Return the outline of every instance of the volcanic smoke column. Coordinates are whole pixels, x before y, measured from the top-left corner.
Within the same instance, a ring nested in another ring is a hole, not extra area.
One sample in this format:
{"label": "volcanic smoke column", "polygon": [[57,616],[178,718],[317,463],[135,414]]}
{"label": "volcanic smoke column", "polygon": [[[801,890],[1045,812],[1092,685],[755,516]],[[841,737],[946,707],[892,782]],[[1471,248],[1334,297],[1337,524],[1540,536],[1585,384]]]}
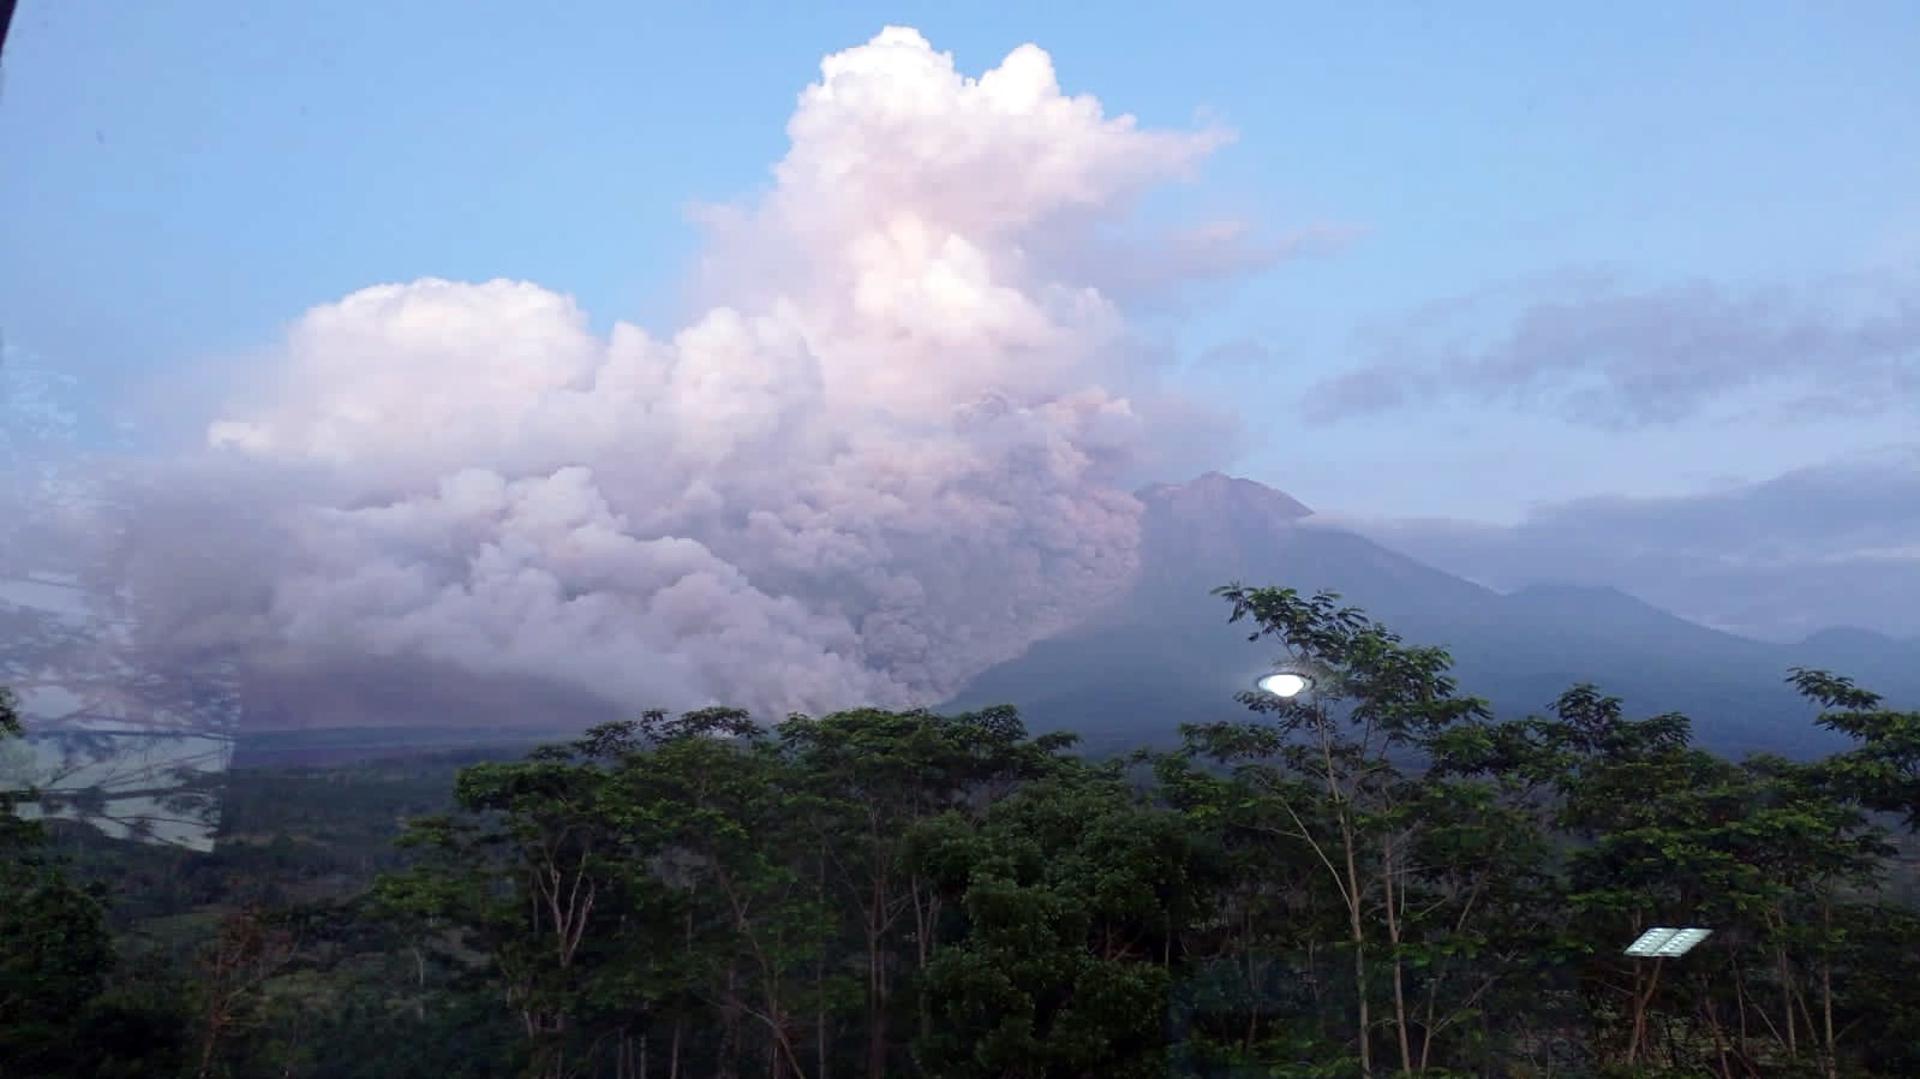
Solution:
{"label": "volcanic smoke column", "polygon": [[127,571],[157,597],[147,613],[177,639],[231,643],[268,697],[277,678],[339,694],[410,663],[443,687],[453,672],[534,683],[624,709],[730,703],[763,713],[938,703],[974,674],[1070,624],[1127,584],[1136,567],[1139,505],[1125,490],[1195,413],[1163,390],[1115,304],[1086,275],[1075,238],[1117,235],[1141,192],[1189,174],[1222,134],[1147,131],[1059,88],[1047,54],[1024,45],[978,79],[963,77],[915,31],[896,28],[822,62],[822,79],[802,92],[770,190],[753,204],[702,211],[710,242],[693,287],[707,311],[664,339],[622,322],[600,336],[570,299],[529,282],[425,280],[367,288],[305,313],[261,375],[209,430],[210,454],[179,464],[172,486],[144,498],[142,517],[158,529],[184,517],[222,534],[221,574],[201,592],[183,592],[167,559],[149,557]]}

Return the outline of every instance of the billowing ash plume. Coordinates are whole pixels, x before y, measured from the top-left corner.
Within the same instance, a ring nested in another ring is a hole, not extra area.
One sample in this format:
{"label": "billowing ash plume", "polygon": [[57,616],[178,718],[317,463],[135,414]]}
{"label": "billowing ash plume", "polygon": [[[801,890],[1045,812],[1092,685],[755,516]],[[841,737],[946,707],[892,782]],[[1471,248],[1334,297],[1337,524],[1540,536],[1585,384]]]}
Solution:
{"label": "billowing ash plume", "polygon": [[[631,708],[728,702],[761,712],[937,703],[973,674],[1066,627],[1127,584],[1136,567],[1138,504],[1125,490],[1191,430],[1192,410],[1154,386],[1152,363],[1109,298],[1058,255],[1061,238],[1122,221],[1140,192],[1185,175],[1222,139],[1217,133],[1152,132],[1059,89],[1047,54],[1025,45],[976,81],[911,30],[888,29],[866,45],[829,57],[788,124],[792,146],[757,204],[708,212],[711,243],[698,288],[715,306],[668,338],[623,323],[600,337],[570,299],[528,282],[424,280],[366,288],[298,318],[252,390],[211,427],[205,452],[152,469],[120,487],[118,541],[99,572],[129,587],[146,633],[187,654],[243,649],[258,697],[289,713],[343,707],[371,720],[391,686],[473,718],[519,699],[481,679],[546,684],[558,698]],[[321,698],[359,692],[348,707]]]}

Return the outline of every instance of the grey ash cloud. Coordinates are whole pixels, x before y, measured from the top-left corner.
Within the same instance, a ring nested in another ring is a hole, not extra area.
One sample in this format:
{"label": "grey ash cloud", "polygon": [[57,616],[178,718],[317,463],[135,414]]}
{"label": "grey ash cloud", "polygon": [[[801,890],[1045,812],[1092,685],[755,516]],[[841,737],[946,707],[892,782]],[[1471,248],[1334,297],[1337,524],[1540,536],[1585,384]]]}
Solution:
{"label": "grey ash cloud", "polygon": [[1309,418],[1322,422],[1432,402],[1463,401],[1550,413],[1582,425],[1619,430],[1689,421],[1756,390],[1769,400],[1761,413],[1746,418],[1780,422],[1804,416],[1883,414],[1895,410],[1920,411],[1920,281],[1895,274],[1864,275],[1791,287],[1736,289],[1706,281],[1635,289],[1590,273],[1464,296],[1366,334],[1357,365],[1312,387],[1303,406]]}

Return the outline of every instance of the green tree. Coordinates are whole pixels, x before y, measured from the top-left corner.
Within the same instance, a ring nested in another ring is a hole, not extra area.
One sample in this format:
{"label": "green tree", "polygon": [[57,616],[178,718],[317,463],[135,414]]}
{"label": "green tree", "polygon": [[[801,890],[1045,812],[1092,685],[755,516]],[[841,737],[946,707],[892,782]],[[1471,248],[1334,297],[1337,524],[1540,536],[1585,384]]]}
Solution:
{"label": "green tree", "polygon": [[[448,953],[476,950],[491,960],[516,1011],[541,1075],[567,1075],[569,1055],[582,1042],[578,1022],[591,994],[581,959],[602,944],[595,932],[621,923],[634,859],[643,858],[650,837],[621,798],[603,764],[617,749],[618,728],[601,728],[575,746],[539,753],[522,762],[480,764],[461,771],[455,787],[459,815],[438,815],[412,821],[401,842],[420,853],[421,861],[410,870],[383,878],[377,890],[378,907],[389,920],[409,932],[413,948]],[[424,953],[415,953],[424,980]]]}
{"label": "green tree", "polygon": [[[77,1022],[103,986],[113,963],[112,943],[105,924],[101,890],[75,885],[48,851],[43,826],[17,816],[18,801],[32,792],[0,790],[0,1075],[34,1076],[56,1074],[72,1062],[78,1039]],[[22,725],[11,692],[0,686],[0,743],[23,736]]]}
{"label": "green tree", "polygon": [[1179,816],[1145,805],[1116,775],[1090,770],[1039,780],[991,808],[979,822],[954,813],[926,824],[915,836],[916,861],[950,900],[958,920],[925,972],[934,1022],[916,1042],[915,1055],[923,1073],[945,1076],[1069,1077],[1095,1074],[1144,1077],[1166,1074],[1166,1022],[1174,938],[1201,912],[1202,891],[1196,887],[1195,854]]}
{"label": "green tree", "polygon": [[[896,1057],[890,1035],[896,983],[903,977],[918,981],[932,958],[945,897],[925,879],[907,857],[907,841],[916,825],[941,813],[978,814],[1019,783],[1059,767],[1054,752],[1067,744],[1063,739],[1030,740],[1013,709],[996,708],[948,718],[927,712],[845,711],[817,719],[796,715],[781,725],[779,735],[797,780],[794,820],[805,821],[815,845],[823,898],[833,897],[857,916],[857,947],[865,968],[866,1072],[871,1076],[885,1076]],[[916,984],[914,996],[920,1036],[926,1036],[931,1018],[924,984]]]}
{"label": "green tree", "polygon": [[1835,755],[1823,762],[1822,770],[1832,792],[1874,811],[1903,815],[1908,830],[1920,832],[1920,712],[1883,709],[1881,696],[1856,686],[1850,679],[1819,670],[1792,668],[1788,679],[1802,695],[1824,707],[1816,725],[1844,734],[1858,744],[1853,750]]}
{"label": "green tree", "polygon": [[1351,954],[1355,1017],[1354,1035],[1362,1074],[1373,1075],[1374,950],[1383,955],[1395,1042],[1402,1072],[1415,1070],[1413,1006],[1408,989],[1409,906],[1422,817],[1415,812],[1420,782],[1407,770],[1438,737],[1457,725],[1487,717],[1484,701],[1455,695],[1449,656],[1441,649],[1410,646],[1354,608],[1337,607],[1338,594],[1324,592],[1304,600],[1292,589],[1253,589],[1233,584],[1216,591],[1232,604],[1231,621],[1251,620],[1257,627],[1248,639],[1278,638],[1291,658],[1313,671],[1312,692],[1293,699],[1246,692],[1242,702],[1272,718],[1269,730],[1228,724],[1195,730],[1188,735],[1198,749],[1218,759],[1247,759],[1240,773],[1285,814],[1292,837],[1305,844],[1333,886],[1346,918],[1346,945]]}

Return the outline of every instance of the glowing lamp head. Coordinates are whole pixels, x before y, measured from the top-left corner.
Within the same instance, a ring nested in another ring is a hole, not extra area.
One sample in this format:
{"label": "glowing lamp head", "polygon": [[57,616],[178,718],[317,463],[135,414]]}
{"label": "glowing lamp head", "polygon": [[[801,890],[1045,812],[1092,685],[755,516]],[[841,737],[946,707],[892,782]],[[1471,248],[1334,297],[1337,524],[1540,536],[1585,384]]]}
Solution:
{"label": "glowing lamp head", "polygon": [[1255,685],[1262,691],[1284,699],[1291,699],[1306,691],[1311,685],[1310,680],[1301,674],[1290,672],[1277,672],[1261,677]]}

